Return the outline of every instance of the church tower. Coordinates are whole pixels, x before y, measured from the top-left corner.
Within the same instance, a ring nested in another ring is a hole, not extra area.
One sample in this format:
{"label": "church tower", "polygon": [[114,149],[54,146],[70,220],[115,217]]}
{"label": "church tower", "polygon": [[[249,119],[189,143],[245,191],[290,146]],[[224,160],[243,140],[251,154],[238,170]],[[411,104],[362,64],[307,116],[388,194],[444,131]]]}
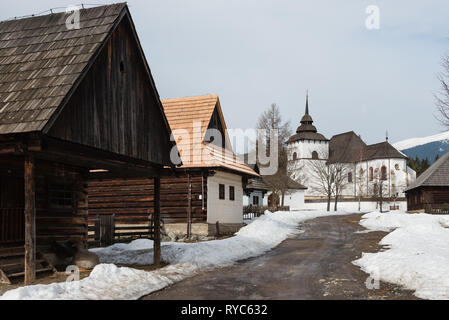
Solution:
{"label": "church tower", "polygon": [[[286,144],[287,146],[287,151],[289,171],[291,178],[307,186],[311,179],[310,172],[307,168],[311,161],[327,161],[329,154],[329,140],[319,133],[313,124],[313,120],[309,113],[308,93],[306,99],[305,113],[301,119],[300,124],[296,131],[296,134],[290,137]],[[310,187],[307,193],[310,193]]]}

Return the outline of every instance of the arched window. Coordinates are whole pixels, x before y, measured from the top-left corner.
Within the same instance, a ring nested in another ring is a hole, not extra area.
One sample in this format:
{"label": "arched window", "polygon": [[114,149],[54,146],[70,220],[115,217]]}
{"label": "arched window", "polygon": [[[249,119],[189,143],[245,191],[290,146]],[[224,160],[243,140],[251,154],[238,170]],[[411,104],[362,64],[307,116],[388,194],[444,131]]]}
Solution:
{"label": "arched window", "polygon": [[381,169],[381,180],[387,180],[387,170],[386,166],[382,166]]}
{"label": "arched window", "polygon": [[370,167],[369,170],[369,181],[373,181],[373,167]]}
{"label": "arched window", "polygon": [[351,183],[353,182],[353,179],[352,172],[349,172],[348,175],[348,182]]}
{"label": "arched window", "polygon": [[318,159],[318,155],[317,151],[313,151],[312,154],[312,159]]}
{"label": "arched window", "polygon": [[297,160],[297,154],[295,151],[293,154],[293,160]]}

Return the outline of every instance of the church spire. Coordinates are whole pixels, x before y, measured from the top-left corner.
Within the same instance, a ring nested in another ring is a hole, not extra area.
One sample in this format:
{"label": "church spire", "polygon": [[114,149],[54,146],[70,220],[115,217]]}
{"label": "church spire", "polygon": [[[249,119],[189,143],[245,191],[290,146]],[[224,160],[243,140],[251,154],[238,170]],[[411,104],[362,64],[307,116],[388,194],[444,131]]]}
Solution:
{"label": "church spire", "polygon": [[297,129],[297,133],[302,132],[300,131],[313,132],[317,132],[316,128],[313,125],[313,120],[309,113],[308,99],[309,95],[307,90],[306,97],[306,102],[305,113],[301,119],[301,124]]}
{"label": "church spire", "polygon": [[305,114],[308,115],[309,115],[308,100],[308,91],[307,89],[306,96],[306,105]]}

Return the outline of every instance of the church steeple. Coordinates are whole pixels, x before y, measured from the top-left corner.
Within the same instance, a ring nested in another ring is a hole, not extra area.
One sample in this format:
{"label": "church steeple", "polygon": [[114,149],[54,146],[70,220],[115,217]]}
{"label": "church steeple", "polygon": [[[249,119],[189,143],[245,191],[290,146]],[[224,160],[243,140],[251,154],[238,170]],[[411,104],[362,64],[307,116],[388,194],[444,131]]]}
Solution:
{"label": "church steeple", "polygon": [[306,97],[306,104],[305,115],[309,115],[308,100],[308,92],[307,90]]}
{"label": "church steeple", "polygon": [[316,133],[318,131],[317,130],[313,124],[313,120],[311,116],[309,114],[308,95],[308,92],[307,91],[306,98],[306,102],[305,113],[301,119],[300,123],[302,124],[297,128],[296,133],[303,132],[312,132]]}

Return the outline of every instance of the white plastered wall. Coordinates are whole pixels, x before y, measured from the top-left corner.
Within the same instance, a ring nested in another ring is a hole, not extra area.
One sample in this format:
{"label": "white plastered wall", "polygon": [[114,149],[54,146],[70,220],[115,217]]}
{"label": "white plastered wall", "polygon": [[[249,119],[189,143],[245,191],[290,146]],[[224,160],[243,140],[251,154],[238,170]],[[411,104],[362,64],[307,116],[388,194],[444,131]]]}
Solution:
{"label": "white plastered wall", "polygon": [[[243,223],[243,196],[242,177],[239,175],[225,172],[217,171],[215,175],[207,177],[207,223],[215,224],[218,220],[221,223],[227,223],[238,224]],[[219,184],[225,184],[225,199],[220,201],[219,197]],[[229,199],[229,187],[234,185],[235,191],[235,200],[233,201]]]}

